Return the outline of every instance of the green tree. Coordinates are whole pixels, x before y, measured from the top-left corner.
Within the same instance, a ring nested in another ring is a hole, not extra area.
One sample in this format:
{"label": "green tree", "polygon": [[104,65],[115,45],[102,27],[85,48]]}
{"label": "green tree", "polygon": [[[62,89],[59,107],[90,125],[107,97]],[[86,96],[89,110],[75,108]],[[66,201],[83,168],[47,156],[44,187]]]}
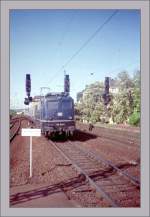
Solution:
{"label": "green tree", "polygon": [[132,107],[131,109],[128,97],[128,93],[125,89],[125,91],[122,91],[118,93],[118,94],[114,96],[111,108],[111,116],[114,122],[117,123],[122,123],[126,122],[129,116],[132,112]]}
{"label": "green tree", "polygon": [[140,71],[136,71],[133,78],[134,87],[132,92],[133,98],[133,111],[131,115],[129,117],[129,124],[134,125],[140,125],[140,113],[141,99],[140,84]]}
{"label": "green tree", "polygon": [[110,103],[106,106],[104,106],[104,102],[102,96],[104,92],[104,86],[103,82],[96,82],[90,85],[86,85],[85,90],[82,91],[82,94],[80,94],[80,98],[79,102],[77,102],[76,108],[80,117],[80,120],[92,121],[93,123],[101,121],[105,118],[109,118],[111,117],[114,122],[117,123],[125,123],[130,122],[128,123],[133,124],[134,121],[136,125],[138,122],[139,124],[140,110],[140,73],[139,71],[135,72],[133,78],[130,77],[127,71],[121,71],[115,79],[110,79],[110,87],[114,87],[113,88],[117,87],[119,91],[111,94],[111,99]]}
{"label": "green tree", "polygon": [[118,81],[119,89],[124,91],[126,89],[133,88],[134,86],[134,84],[127,71],[123,71],[118,74],[118,79],[117,77]]}

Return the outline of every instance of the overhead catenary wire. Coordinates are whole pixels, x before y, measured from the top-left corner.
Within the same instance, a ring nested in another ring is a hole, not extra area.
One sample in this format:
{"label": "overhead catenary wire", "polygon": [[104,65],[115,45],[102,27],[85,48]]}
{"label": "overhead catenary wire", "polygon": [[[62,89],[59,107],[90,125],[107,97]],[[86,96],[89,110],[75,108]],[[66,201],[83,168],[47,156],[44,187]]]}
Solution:
{"label": "overhead catenary wire", "polygon": [[68,59],[66,63],[61,66],[60,68],[51,79],[50,83],[51,81],[52,83],[52,80],[56,77],[59,72],[61,72],[61,70],[63,70],[75,57],[80,53],[82,49],[86,47],[91,40],[101,31],[106,24],[108,24],[111,19],[117,14],[119,10],[118,9],[116,10],[102,23],[92,35],[88,38],[76,52]]}
{"label": "overhead catenary wire", "polygon": [[[138,59],[136,62],[127,64],[126,66],[117,68],[112,70],[113,71],[109,72],[108,77],[111,77],[111,74],[117,71],[118,71],[118,73],[122,71],[123,71],[123,67],[126,72],[126,69],[125,68],[130,66],[134,66],[135,64],[139,63]],[[79,83],[75,83],[74,81],[73,86],[73,88],[71,88],[75,91],[79,90],[79,86],[78,88]],[[88,85],[92,84],[92,82],[88,84]],[[93,82],[94,84],[94,81]]]}

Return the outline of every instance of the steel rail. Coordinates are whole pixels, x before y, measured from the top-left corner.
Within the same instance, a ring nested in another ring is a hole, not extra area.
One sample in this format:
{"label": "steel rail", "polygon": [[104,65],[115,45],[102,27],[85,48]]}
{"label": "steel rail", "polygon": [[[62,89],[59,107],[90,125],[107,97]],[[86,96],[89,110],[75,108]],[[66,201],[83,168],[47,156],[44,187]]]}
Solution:
{"label": "steel rail", "polygon": [[[107,132],[108,129],[110,132],[110,134],[115,135],[117,132],[121,138],[122,137],[126,136],[126,133],[129,137],[129,138],[133,137],[131,138],[136,139],[138,134],[140,133],[140,131],[136,131],[131,134],[131,129],[125,130],[121,128],[114,128],[102,126],[94,126],[94,128],[98,130],[103,132],[103,133]],[[77,123],[78,127],[79,130],[81,128],[82,130],[82,125],[79,124],[81,123]],[[87,130],[88,129],[88,125],[86,124],[84,124],[85,128],[83,128]]]}
{"label": "steel rail", "polygon": [[15,122],[14,123],[10,123],[10,129],[14,126]]}
{"label": "steel rail", "polygon": [[17,117],[13,118],[10,122],[10,131],[14,128],[12,127],[15,127],[15,124],[18,123],[19,123],[17,128],[13,134],[11,134],[11,131],[10,134],[10,142],[14,139],[17,134],[19,130],[21,125],[21,121],[26,120],[28,120],[30,122],[33,120],[29,117],[23,116],[20,117]]}
{"label": "steel rail", "polygon": [[75,169],[76,170],[80,173],[84,175],[91,185],[92,186],[93,186],[100,195],[100,199],[103,196],[110,204],[113,207],[119,207],[120,205],[113,200],[114,199],[110,197],[102,188],[103,187],[101,187],[95,183],[85,171],[75,162],[67,155],[69,154],[63,153],[65,152],[61,149],[63,148],[57,147],[59,146],[55,143],[51,141],[50,142],[57,151],[60,152],[61,156],[62,154],[66,160],[70,162]]}
{"label": "steel rail", "polygon": [[[16,124],[17,122],[18,124],[18,125],[13,134],[11,136],[11,132],[10,135],[10,142],[14,139],[18,132],[20,128],[21,124],[21,120],[19,119],[17,120],[16,120],[13,126],[13,128]],[[11,129],[12,131],[12,128]]]}
{"label": "steel rail", "polygon": [[132,176],[126,172],[123,171],[112,163],[111,161],[104,159],[102,156],[98,155],[97,157],[96,153],[94,153],[90,150],[91,151],[84,150],[86,149],[80,148],[82,147],[76,144],[77,143],[73,144],[69,141],[68,142],[72,145],[76,145],[78,149],[79,149],[91,158],[94,159],[100,163],[103,162],[105,164],[110,166],[118,172],[118,174],[122,174],[123,175],[127,178],[134,184],[139,187],[140,187],[140,182],[136,177]]}
{"label": "steel rail", "polygon": [[[134,145],[136,144],[132,145],[131,145],[129,141],[126,141],[126,144],[122,143],[121,139],[116,138],[112,138],[111,136],[111,140],[112,140],[116,142],[120,143],[119,146],[126,147],[124,146],[129,146],[127,147],[134,149],[132,148],[136,149],[135,148],[139,149],[140,147],[140,145]],[[82,129],[77,129],[78,132],[84,133],[88,133],[90,135],[95,136],[102,139],[106,139],[110,140],[110,139],[108,136],[104,135],[101,136],[97,134],[86,131],[80,130]]]}

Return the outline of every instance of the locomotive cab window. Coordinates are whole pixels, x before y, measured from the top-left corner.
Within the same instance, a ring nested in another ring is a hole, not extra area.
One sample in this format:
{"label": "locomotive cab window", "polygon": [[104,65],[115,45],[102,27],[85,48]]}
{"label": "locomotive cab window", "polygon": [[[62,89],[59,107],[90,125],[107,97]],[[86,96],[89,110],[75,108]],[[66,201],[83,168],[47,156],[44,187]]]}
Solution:
{"label": "locomotive cab window", "polygon": [[47,109],[54,110],[58,109],[58,101],[47,101]]}
{"label": "locomotive cab window", "polygon": [[72,109],[72,101],[68,100],[70,101],[62,101],[62,110],[68,109]]}

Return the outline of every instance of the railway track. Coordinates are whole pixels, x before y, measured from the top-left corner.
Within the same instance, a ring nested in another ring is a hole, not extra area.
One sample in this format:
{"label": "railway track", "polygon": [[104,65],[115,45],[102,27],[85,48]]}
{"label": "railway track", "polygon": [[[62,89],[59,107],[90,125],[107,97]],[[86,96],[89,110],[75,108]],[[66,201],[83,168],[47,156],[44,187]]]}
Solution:
{"label": "railway track", "polygon": [[[127,139],[127,137],[120,136],[118,135],[113,135],[112,133],[110,134],[109,132],[109,137],[106,133],[102,133],[102,135],[99,135],[95,133],[88,132],[88,134],[93,135],[99,138],[99,139],[103,139],[112,140],[110,141],[116,143],[114,144],[118,143],[116,144],[123,147],[127,146],[126,147],[130,148],[134,148],[138,149],[136,148],[140,149],[140,145],[136,144],[139,142],[137,141],[133,138],[132,139],[130,138]],[[86,132],[80,129],[77,129],[78,132]]]}
{"label": "railway track", "polygon": [[30,122],[31,123],[32,123],[32,119],[29,117],[22,116],[18,117],[13,117],[15,118],[11,119],[10,124],[10,142],[13,140],[18,133],[20,129],[21,125],[21,122],[24,120],[26,120]]}
{"label": "railway track", "polygon": [[[96,140],[96,144],[105,144],[105,146],[102,145],[101,148],[101,152],[103,152],[103,154],[108,156],[108,157],[112,158],[112,155],[111,150],[116,151],[115,150],[120,152],[120,155],[117,156],[117,159],[120,158],[122,159],[119,159],[129,163],[133,165],[138,165],[140,162],[140,157],[137,157],[138,156],[140,156],[140,147],[136,145],[132,146],[133,145],[128,145],[124,144],[126,141],[126,139],[125,139],[121,141],[117,141],[113,139],[107,135],[107,137],[99,136],[91,133],[87,133],[87,138],[91,136],[95,136]],[[86,133],[84,132],[80,130],[81,131],[77,131],[77,138],[80,137]],[[95,144],[95,140],[93,143],[95,150],[96,145]],[[74,141],[77,139],[72,138],[72,141]],[[136,156],[136,159],[134,158],[133,154],[134,155]],[[108,151],[109,147],[110,149],[109,154]],[[85,142],[86,145],[86,143],[90,144],[87,142]],[[114,158],[113,156],[114,160],[117,160]],[[91,142],[92,144],[92,139]],[[126,154],[123,153],[125,152]],[[114,146],[114,150],[113,149]],[[133,157],[134,159],[132,159]]]}
{"label": "railway track", "polygon": [[20,129],[21,125],[21,119],[16,119],[10,127],[10,142],[12,142],[12,141],[18,133]]}
{"label": "railway track", "polygon": [[10,123],[10,130],[14,125],[14,123]]}
{"label": "railway track", "polygon": [[90,152],[81,147],[76,143],[72,143],[71,141],[63,142],[54,142],[50,141],[51,144],[69,161],[72,165],[93,187],[96,191],[100,198],[102,197],[109,202],[111,207],[131,207],[131,206],[135,207],[140,205],[140,182],[137,178],[130,175],[124,171],[123,171],[118,167],[111,162],[99,156],[100,155],[96,156],[95,153]]}

